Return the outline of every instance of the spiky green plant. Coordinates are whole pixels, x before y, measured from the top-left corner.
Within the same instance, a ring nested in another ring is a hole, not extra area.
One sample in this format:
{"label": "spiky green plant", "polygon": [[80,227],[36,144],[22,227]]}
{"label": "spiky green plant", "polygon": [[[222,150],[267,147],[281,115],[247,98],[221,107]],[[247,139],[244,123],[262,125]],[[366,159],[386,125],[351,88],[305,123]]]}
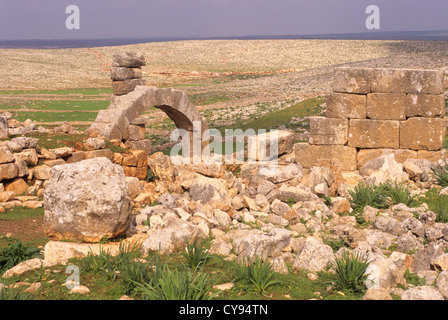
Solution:
{"label": "spiky green plant", "polygon": [[36,258],[43,258],[40,248],[26,246],[19,240],[16,242],[11,244],[6,248],[0,251],[0,274],[13,267],[21,262],[31,259]]}
{"label": "spiky green plant", "polygon": [[182,255],[186,260],[185,265],[194,271],[201,266],[205,265],[212,257],[212,256],[209,252],[210,245],[209,241],[200,240],[196,240],[192,242],[193,243],[188,242],[185,249],[182,253]]}
{"label": "spiky green plant", "polygon": [[361,212],[366,206],[370,206],[379,209],[387,208],[388,206],[387,197],[385,193],[386,186],[384,185],[375,186],[364,182],[360,182],[353,190],[348,191],[350,198],[351,205],[355,212]]}
{"label": "spiky green plant", "polygon": [[428,204],[428,209],[436,214],[436,222],[444,223],[448,223],[448,195],[440,195],[438,190],[436,188],[432,188],[425,193],[423,197],[419,198],[420,201]]}
{"label": "spiky green plant", "polygon": [[351,254],[346,251],[343,251],[341,256],[337,258],[331,263],[332,267],[335,271],[336,283],[339,288],[343,290],[348,290],[354,292],[362,292],[365,288],[365,283],[367,276],[365,273],[367,268],[369,264],[366,258],[359,254]]}
{"label": "spiky green plant", "polygon": [[258,293],[263,294],[268,287],[276,284],[280,282],[279,280],[275,279],[275,273],[272,269],[270,263],[266,260],[261,259],[260,257],[256,256],[253,263],[248,259],[243,259],[239,261],[234,263],[234,277],[233,281],[241,282],[253,285],[255,289]]}
{"label": "spiky green plant", "polygon": [[143,284],[135,282],[135,292],[141,295],[142,299],[147,300],[180,300],[184,301],[189,300],[211,300],[215,295],[211,295],[208,293],[212,290],[213,284],[209,279],[207,274],[199,272],[193,273],[189,270],[179,271],[176,270],[172,271],[166,266],[164,266],[162,271],[157,273],[157,278]]}
{"label": "spiky green plant", "polygon": [[389,204],[393,205],[402,203],[409,207],[414,207],[418,205],[418,201],[416,199],[418,195],[411,195],[411,191],[410,191],[409,187],[401,183],[396,182],[392,184],[384,184],[383,186],[384,194],[389,197],[390,197]]}
{"label": "spiky green plant", "polygon": [[432,174],[435,179],[436,179],[438,185],[439,184],[442,188],[448,187],[448,164],[446,161],[444,165],[437,166],[435,169],[434,168]]}

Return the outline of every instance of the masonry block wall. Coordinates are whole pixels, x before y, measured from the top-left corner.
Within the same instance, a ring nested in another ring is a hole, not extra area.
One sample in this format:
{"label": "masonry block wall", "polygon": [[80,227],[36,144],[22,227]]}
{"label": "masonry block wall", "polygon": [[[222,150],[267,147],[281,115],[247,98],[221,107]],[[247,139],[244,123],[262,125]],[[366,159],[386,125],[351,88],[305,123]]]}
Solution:
{"label": "masonry block wall", "polygon": [[336,68],[334,76],[333,92],[328,95],[326,117],[314,117],[310,119],[310,132],[309,143],[300,143],[295,145],[296,161],[306,168],[315,166],[319,160],[335,159],[339,162],[341,170],[346,171],[356,170],[372,159],[385,154],[394,153],[396,161],[403,162],[408,158],[425,159],[436,161],[446,156],[446,150],[442,149],[447,128],[443,80],[443,72],[436,70],[384,69],[359,68]]}

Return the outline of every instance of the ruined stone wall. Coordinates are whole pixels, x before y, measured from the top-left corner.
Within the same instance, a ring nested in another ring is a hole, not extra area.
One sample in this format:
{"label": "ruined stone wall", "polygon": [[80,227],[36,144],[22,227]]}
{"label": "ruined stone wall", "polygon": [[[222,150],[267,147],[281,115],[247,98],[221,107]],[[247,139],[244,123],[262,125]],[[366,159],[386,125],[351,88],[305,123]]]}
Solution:
{"label": "ruined stone wall", "polygon": [[305,168],[315,166],[319,160],[333,159],[338,161],[342,171],[355,171],[369,161],[384,154],[393,153],[397,162],[404,162],[407,158],[424,159],[436,161],[445,157],[447,151],[442,148],[446,134],[445,105],[443,79],[443,72],[436,70],[385,69],[336,68],[334,76],[333,91],[327,97],[326,117],[314,117],[310,119],[310,132],[309,143],[297,143],[294,149],[297,162]]}

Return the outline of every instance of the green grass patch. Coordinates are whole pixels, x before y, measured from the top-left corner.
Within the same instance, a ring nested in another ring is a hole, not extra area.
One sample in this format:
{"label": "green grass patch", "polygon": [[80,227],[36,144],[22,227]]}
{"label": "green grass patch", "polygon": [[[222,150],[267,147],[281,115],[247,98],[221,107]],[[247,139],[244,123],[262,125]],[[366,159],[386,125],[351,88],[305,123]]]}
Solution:
{"label": "green grass patch", "polygon": [[278,128],[279,126],[284,125],[288,128],[293,117],[294,118],[302,117],[319,114],[322,109],[321,106],[324,101],[325,103],[325,98],[321,97],[308,99],[286,108],[268,113],[258,118],[247,121],[236,119],[235,123],[232,126],[224,128],[217,128],[224,134],[225,129],[241,129],[244,131],[248,129],[254,129],[256,132],[261,129],[269,130]]}
{"label": "green grass patch", "polygon": [[36,122],[62,122],[66,121],[69,122],[80,121],[84,121],[93,122],[97,116],[97,112],[87,112],[83,111],[75,112],[34,112],[18,111],[14,113],[17,114],[16,119],[22,122],[29,119]]}
{"label": "green grass patch", "polygon": [[429,204],[428,205],[429,210],[435,213],[437,217],[436,218],[436,222],[448,223],[448,195],[440,195],[438,188],[432,188],[425,193],[424,196],[419,198],[419,201]]}
{"label": "green grass patch", "polygon": [[11,209],[7,209],[5,213],[0,213],[0,221],[17,221],[19,220],[32,218],[39,217],[43,217],[44,215],[44,208],[30,209],[31,208],[21,207],[15,207]]}
{"label": "green grass patch", "polygon": [[72,89],[50,90],[0,90],[0,95],[58,95],[90,95],[109,94],[113,94],[112,88],[82,88],[78,89]]}

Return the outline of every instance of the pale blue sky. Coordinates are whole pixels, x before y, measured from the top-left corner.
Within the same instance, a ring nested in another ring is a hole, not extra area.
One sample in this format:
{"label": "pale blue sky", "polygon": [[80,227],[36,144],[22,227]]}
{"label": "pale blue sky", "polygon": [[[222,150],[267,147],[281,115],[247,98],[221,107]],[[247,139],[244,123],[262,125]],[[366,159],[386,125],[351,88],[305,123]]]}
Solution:
{"label": "pale blue sky", "polygon": [[[365,12],[367,5],[378,5],[381,11],[381,31],[405,31],[448,30],[448,0],[262,0],[0,0],[0,39],[44,39],[107,38],[192,37],[262,35],[283,35],[368,32],[365,26],[365,21],[368,16]],[[65,26],[66,15],[65,8],[69,5],[76,5],[80,8],[81,18],[80,30],[67,30]]]}

